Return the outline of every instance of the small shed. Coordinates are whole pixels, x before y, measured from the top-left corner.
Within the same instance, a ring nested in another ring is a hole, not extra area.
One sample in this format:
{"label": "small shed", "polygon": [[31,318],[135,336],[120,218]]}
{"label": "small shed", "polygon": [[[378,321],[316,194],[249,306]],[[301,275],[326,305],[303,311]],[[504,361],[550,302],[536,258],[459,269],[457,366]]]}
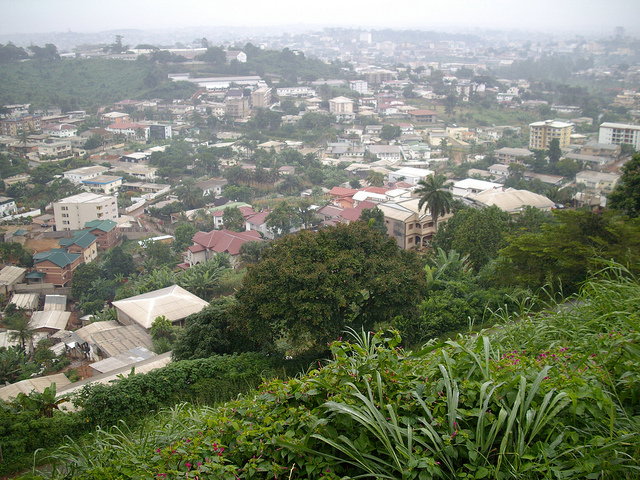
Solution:
{"label": "small shed", "polygon": [[13,291],[16,284],[23,282],[26,275],[27,269],[19,267],[13,266],[5,266],[0,272],[0,291],[6,295]]}
{"label": "small shed", "polygon": [[60,311],[65,311],[67,304],[67,295],[45,295],[45,301],[43,309],[45,311],[53,311],[51,310]]}
{"label": "small shed", "polygon": [[39,295],[36,293],[17,293],[12,296],[11,302],[18,308],[21,308],[30,313],[37,309],[39,300]]}

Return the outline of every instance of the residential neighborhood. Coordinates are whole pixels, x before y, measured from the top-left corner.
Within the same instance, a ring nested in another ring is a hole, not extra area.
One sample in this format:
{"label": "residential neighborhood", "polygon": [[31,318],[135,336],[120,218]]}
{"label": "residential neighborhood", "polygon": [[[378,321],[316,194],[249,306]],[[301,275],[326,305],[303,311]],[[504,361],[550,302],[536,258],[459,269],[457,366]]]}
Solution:
{"label": "residential neighborhood", "polygon": [[[53,388],[66,399],[92,385],[112,385],[127,375],[159,370],[181,360],[253,352],[291,360],[324,354],[341,331],[390,327],[400,332],[408,347],[417,347],[435,338],[490,326],[487,312],[514,307],[516,295],[557,288],[556,296],[577,294],[601,260],[578,255],[609,255],[605,261],[625,261],[631,277],[637,270],[637,165],[640,160],[640,42],[622,29],[596,35],[526,36],[517,32],[437,35],[426,31],[406,32],[345,27],[278,35],[197,38],[138,42],[134,32],[99,41],[47,43],[47,48],[0,42],[0,65],[7,68],[12,90],[0,95],[0,355],[22,366],[1,370],[0,399],[7,402]],[[38,93],[26,96],[15,78],[36,67],[55,85],[67,80],[71,86],[53,95],[41,82]],[[77,79],[96,68],[103,75],[104,87],[86,86]]]}

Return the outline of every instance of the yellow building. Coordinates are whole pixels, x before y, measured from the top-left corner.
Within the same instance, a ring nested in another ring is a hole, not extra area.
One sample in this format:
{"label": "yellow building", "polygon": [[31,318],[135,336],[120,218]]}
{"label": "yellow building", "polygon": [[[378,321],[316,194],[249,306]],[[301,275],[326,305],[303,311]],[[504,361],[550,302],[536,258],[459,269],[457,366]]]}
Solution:
{"label": "yellow building", "polygon": [[530,138],[529,149],[542,149],[540,150],[548,149],[550,141],[556,137],[559,141],[560,148],[567,147],[570,143],[570,137],[572,133],[572,123],[550,120],[545,121],[530,123]]}

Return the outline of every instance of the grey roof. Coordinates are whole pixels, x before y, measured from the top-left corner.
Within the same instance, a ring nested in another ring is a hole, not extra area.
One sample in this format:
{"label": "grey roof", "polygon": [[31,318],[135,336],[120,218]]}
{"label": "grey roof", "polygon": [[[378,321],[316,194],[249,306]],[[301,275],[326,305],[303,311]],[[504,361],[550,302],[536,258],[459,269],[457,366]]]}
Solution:
{"label": "grey roof", "polygon": [[526,206],[530,206],[546,210],[550,209],[556,204],[546,197],[526,190],[518,190],[511,188],[504,190],[489,190],[468,197],[477,203],[486,206],[491,206],[496,205],[502,210],[508,212],[517,212]]}
{"label": "grey roof", "polygon": [[121,326],[117,328],[101,331],[91,335],[91,343],[98,346],[99,349],[111,357],[127,351],[137,347],[144,347],[148,349],[152,349],[152,343],[151,336],[139,327],[135,325]]}
{"label": "grey roof", "polygon": [[62,373],[43,377],[38,377],[25,380],[0,388],[0,399],[7,401],[11,398],[16,398],[19,393],[29,394],[34,390],[41,393],[54,382],[56,385],[56,391],[57,393],[63,388],[71,384],[70,380]]}
{"label": "grey roof", "polygon": [[92,364],[91,363],[91,368],[101,373],[105,373],[138,363],[153,357],[156,354],[144,347],[137,347],[132,349]]}
{"label": "grey roof", "polygon": [[34,312],[28,325],[35,330],[43,328],[55,330],[65,330],[68,322],[71,316],[71,312],[52,310],[42,311]]}
{"label": "grey roof", "polygon": [[47,311],[50,310],[65,311],[67,304],[67,295],[46,295],[43,310]]}
{"label": "grey roof", "polygon": [[19,308],[23,308],[27,310],[34,310],[38,307],[39,295],[36,293],[17,293],[12,296],[11,303],[15,304]]}
{"label": "grey roof", "polygon": [[12,285],[19,282],[24,276],[26,273],[27,269],[19,267],[13,266],[5,266],[0,272],[0,285]]}

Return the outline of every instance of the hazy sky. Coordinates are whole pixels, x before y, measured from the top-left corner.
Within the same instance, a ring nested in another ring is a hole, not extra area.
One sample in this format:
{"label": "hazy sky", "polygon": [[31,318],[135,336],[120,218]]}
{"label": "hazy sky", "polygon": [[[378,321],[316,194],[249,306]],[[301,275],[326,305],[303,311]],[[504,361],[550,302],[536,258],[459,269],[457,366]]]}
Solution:
{"label": "hazy sky", "polygon": [[623,26],[630,32],[636,32],[640,23],[640,0],[407,0],[401,1],[377,0],[178,0],[0,0],[0,34],[35,33],[72,31],[81,33],[121,29],[148,29],[199,26],[245,26],[305,24],[311,26],[331,25],[336,26],[408,28],[425,28],[443,30],[450,26],[547,31],[552,30],[575,31],[588,29],[600,34],[611,34],[614,26]]}

